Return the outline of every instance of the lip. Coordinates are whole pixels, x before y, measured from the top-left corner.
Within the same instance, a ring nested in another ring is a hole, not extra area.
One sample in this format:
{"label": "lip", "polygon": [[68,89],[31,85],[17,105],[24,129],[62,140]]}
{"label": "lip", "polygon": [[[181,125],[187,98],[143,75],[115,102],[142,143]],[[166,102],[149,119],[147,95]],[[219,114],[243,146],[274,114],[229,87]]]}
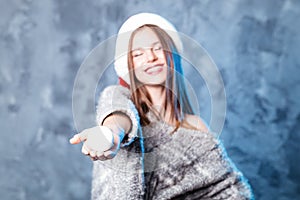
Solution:
{"label": "lip", "polygon": [[163,65],[161,64],[157,64],[159,65],[155,65],[147,67],[144,71],[148,74],[150,75],[154,75],[160,73],[163,69]]}

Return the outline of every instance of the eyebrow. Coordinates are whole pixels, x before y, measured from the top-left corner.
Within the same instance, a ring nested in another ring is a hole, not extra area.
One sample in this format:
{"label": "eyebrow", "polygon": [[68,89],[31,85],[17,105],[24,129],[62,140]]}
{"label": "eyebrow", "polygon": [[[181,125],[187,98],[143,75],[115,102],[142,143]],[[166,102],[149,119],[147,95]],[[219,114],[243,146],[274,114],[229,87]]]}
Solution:
{"label": "eyebrow", "polygon": [[[157,41],[153,43],[150,45],[153,46],[160,43],[160,41]],[[131,51],[141,50],[140,46],[139,48],[134,49]]]}

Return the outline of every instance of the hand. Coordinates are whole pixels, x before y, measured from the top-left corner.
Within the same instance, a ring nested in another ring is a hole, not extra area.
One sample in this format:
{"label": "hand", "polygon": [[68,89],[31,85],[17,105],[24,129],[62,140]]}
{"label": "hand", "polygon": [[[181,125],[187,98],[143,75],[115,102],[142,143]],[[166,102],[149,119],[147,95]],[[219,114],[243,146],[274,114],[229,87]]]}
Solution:
{"label": "hand", "polygon": [[75,135],[70,139],[70,143],[73,144],[77,144],[81,142],[83,142],[82,151],[82,153],[88,156],[93,160],[101,160],[103,161],[108,159],[112,159],[117,153],[120,147],[121,137],[123,138],[121,133],[120,135],[112,132],[112,130],[105,126],[97,126],[95,127],[83,130],[82,132]]}

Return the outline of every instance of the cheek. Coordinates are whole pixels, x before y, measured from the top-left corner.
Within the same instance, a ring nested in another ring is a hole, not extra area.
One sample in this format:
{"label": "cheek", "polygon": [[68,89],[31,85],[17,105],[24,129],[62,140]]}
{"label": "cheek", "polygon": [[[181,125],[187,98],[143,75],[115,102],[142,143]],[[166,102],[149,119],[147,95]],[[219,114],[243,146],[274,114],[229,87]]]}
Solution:
{"label": "cheek", "polygon": [[142,66],[145,62],[145,60],[144,56],[140,56],[132,59],[134,67],[138,67]]}
{"label": "cheek", "polygon": [[164,53],[162,50],[161,52],[159,52],[155,55],[161,60],[166,60],[165,57]]}
{"label": "cheek", "polygon": [[140,77],[143,71],[140,63],[135,63],[134,66],[133,71],[137,79],[138,78],[139,79],[138,77]]}

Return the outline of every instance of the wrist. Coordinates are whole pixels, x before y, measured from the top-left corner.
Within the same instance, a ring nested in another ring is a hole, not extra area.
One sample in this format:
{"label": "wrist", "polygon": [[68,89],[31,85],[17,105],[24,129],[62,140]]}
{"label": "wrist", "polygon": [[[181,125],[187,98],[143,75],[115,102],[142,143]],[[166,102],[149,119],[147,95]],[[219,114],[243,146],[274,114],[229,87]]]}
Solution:
{"label": "wrist", "polygon": [[113,135],[114,140],[114,144],[118,143],[118,141],[121,143],[125,136],[125,132],[124,129],[115,127],[108,127],[111,131]]}

